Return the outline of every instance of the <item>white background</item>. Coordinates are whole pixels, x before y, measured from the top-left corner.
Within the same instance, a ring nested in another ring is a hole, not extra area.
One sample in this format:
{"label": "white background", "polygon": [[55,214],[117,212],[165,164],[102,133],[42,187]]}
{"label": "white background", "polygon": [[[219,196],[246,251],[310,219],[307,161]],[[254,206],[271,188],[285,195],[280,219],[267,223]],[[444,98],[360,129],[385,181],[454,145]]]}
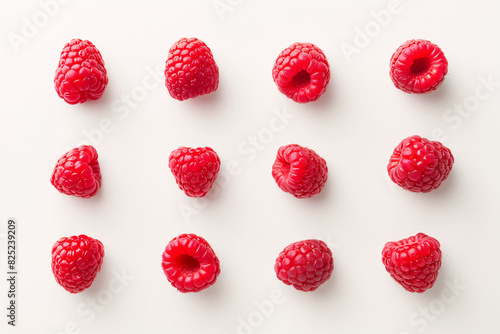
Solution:
{"label": "white background", "polygon": [[[19,224],[18,328],[6,326],[5,307],[1,313],[1,332],[40,333],[304,333],[316,331],[338,333],[484,333],[497,330],[499,308],[499,165],[500,51],[497,1],[410,1],[400,5],[381,27],[373,14],[388,9],[389,1],[96,1],[70,1],[48,9],[52,16],[47,16],[38,1],[2,1],[0,7],[0,174],[1,268],[5,268],[5,230],[8,217],[15,217]],[[413,194],[390,183],[385,169],[392,150],[404,138],[413,134],[440,139],[455,155],[454,171],[440,189],[428,194]],[[215,94],[182,102],[171,99],[163,83],[163,68],[170,46],[181,37],[200,37],[212,50],[220,70],[220,86]],[[329,58],[332,76],[328,89],[318,102],[300,106],[279,93],[271,77],[272,65],[281,50],[297,41],[316,43]],[[58,97],[53,87],[53,77],[63,45],[74,37],[91,40],[102,52],[110,81],[101,100],[71,107]],[[198,294],[183,295],[170,286],[161,270],[161,254],[167,242],[180,233],[194,232],[208,239],[222,263],[222,272],[215,286]],[[443,265],[435,287],[424,294],[410,294],[392,280],[380,262],[383,244],[419,233],[427,233],[442,242]],[[388,75],[389,59],[397,47],[410,38],[425,38],[441,46],[449,62],[449,73],[438,91],[425,95],[409,95],[395,89]],[[50,267],[50,246],[61,237],[83,233],[99,239],[105,246],[104,265],[92,288],[72,296],[55,283]],[[276,256],[288,243],[309,238],[326,240],[334,252],[335,268],[331,279],[314,293],[301,293],[277,280],[273,268]],[[278,147],[292,143],[309,146],[328,161],[329,179],[322,193],[314,198],[299,200],[279,190],[271,176],[271,167]],[[189,199],[178,189],[166,163],[170,152],[180,146],[212,146],[221,157],[224,172],[233,160],[240,166],[213,189],[207,201]],[[53,166],[61,155],[85,141],[90,132],[102,169],[103,185],[97,196],[88,200],[60,195],[49,182]],[[268,130],[277,112],[291,115],[286,124],[272,133]],[[272,294],[281,298],[263,313],[255,304],[270,299]],[[260,135],[263,140],[252,155],[248,137]],[[6,305],[7,283],[1,279],[0,305]],[[111,123],[108,133],[97,132],[102,121]],[[358,49],[352,56],[342,51],[349,45]],[[497,82],[489,92],[482,80]],[[369,29],[368,41],[363,40],[359,31]],[[219,13],[213,3],[229,5]],[[129,276],[121,283],[115,279],[116,274]],[[23,38],[18,46],[11,43],[12,38]],[[465,102],[462,115],[454,111]]]}

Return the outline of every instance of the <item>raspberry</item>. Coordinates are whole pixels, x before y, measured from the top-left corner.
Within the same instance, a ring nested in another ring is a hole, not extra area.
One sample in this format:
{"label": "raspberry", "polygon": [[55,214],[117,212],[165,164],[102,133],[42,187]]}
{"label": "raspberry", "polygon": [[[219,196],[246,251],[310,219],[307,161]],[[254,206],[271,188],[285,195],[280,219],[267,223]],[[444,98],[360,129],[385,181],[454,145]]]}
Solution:
{"label": "raspberry", "polygon": [[51,180],[52,185],[60,192],[67,195],[71,195],[84,198],[88,198],[94,196],[101,186],[101,178],[100,169],[98,161],[98,154],[93,146],[84,145],[71,150],[62,156],[57,162],[52,175]]}
{"label": "raspberry", "polygon": [[59,96],[64,99],[67,103],[72,104],[82,103],[88,100],[98,100],[103,94],[108,81],[107,74],[102,57],[98,49],[89,40],[74,39],[65,45],[61,53],[58,67],[57,67],[54,80],[55,88]]}
{"label": "raspberry", "polygon": [[327,180],[328,172],[326,161],[311,149],[300,146],[296,144],[290,144],[279,148],[277,156],[272,168],[272,175],[278,185],[282,190],[291,194],[297,198],[308,198],[320,193]]}
{"label": "raspberry", "polygon": [[56,280],[64,289],[72,293],[78,293],[90,287],[101,268],[104,256],[104,249],[103,245],[99,240],[83,235],[78,236],[64,237],[57,241],[52,248],[52,260],[51,267]]}
{"label": "raspberry", "polygon": [[426,193],[438,188],[441,184],[448,176],[452,168],[454,162],[454,158],[450,150],[439,142],[426,139],[419,136],[412,136],[403,140],[394,150],[387,167],[390,178],[398,185],[407,190],[414,192],[421,192]]}
{"label": "raspberry", "polygon": [[278,87],[279,91],[296,102],[305,103],[315,101],[326,91],[327,85],[330,79],[330,71],[328,62],[322,50],[313,44],[309,43],[294,43],[280,53],[274,65],[272,73],[274,81]]}
{"label": "raspberry", "polygon": [[275,267],[275,271],[278,279],[288,285],[291,285],[298,290],[303,291],[313,291],[328,280],[331,276],[334,266],[332,254],[326,243],[320,240],[311,239],[293,243],[289,245],[281,252],[276,260]]}
{"label": "raspberry", "polygon": [[216,91],[218,87],[219,79],[219,70],[209,47],[202,41],[196,38],[182,38],[170,48],[165,68],[166,86],[171,96],[176,99],[181,101],[185,100]]}
{"label": "raspberry", "polygon": [[218,259],[213,250],[205,239],[194,234],[181,234],[170,241],[166,247],[162,257],[162,267],[169,282],[182,293],[193,292],[198,292],[209,287],[215,283],[220,271],[220,264]]}
{"label": "raspberry", "polygon": [[420,293],[424,292],[432,287],[436,281],[441,264],[442,254],[440,248],[440,244],[437,240],[422,233],[416,235],[396,242],[389,242],[385,244],[382,253],[382,260],[386,269],[395,280],[404,287],[407,291]]}
{"label": "raspberry", "polygon": [[185,147],[179,147],[170,154],[169,159],[169,166],[173,174],[180,189],[184,191],[187,196],[192,197],[204,197],[212,187],[217,177],[220,167],[221,162],[217,154],[212,148],[208,147],[193,148]]}
{"label": "raspberry", "polygon": [[442,82],[448,70],[448,62],[441,49],[436,45],[426,40],[409,40],[399,47],[393,55],[390,64],[390,75],[393,82],[396,87],[408,93],[415,93],[419,94],[428,92],[436,89]]}

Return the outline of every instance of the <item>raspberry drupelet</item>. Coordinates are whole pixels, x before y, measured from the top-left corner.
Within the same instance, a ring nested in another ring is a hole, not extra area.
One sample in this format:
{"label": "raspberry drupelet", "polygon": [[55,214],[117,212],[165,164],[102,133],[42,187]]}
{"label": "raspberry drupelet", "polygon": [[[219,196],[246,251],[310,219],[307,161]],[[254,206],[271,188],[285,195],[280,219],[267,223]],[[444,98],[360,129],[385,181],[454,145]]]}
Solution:
{"label": "raspberry drupelet", "polygon": [[294,43],[280,53],[274,65],[272,73],[274,81],[278,87],[279,91],[294,101],[300,103],[304,103],[316,101],[325,92],[330,79],[330,67],[325,55],[322,50],[313,44],[309,43]]}
{"label": "raspberry drupelet", "polygon": [[74,39],[65,45],[61,53],[59,63],[55,73],[54,83],[56,91],[60,97],[70,104],[84,103],[88,100],[97,100],[101,98],[108,82],[107,72],[105,68],[104,61],[99,50],[95,47],[93,43],[87,40]]}
{"label": "raspberry drupelet", "polygon": [[169,282],[179,291],[183,293],[194,292],[198,292],[211,286],[215,283],[220,272],[220,263],[212,248],[205,239],[194,234],[181,234],[170,241],[166,247],[162,257],[162,267]]}
{"label": "raspberry drupelet", "polygon": [[419,136],[412,136],[403,140],[394,150],[387,167],[390,179],[403,188],[410,191],[426,193],[438,188],[448,177],[454,162],[454,157],[449,149],[439,142],[426,139]]}
{"label": "raspberry drupelet", "polygon": [[448,71],[448,62],[442,50],[435,44],[426,40],[418,40],[413,39],[406,42],[398,48],[391,58],[390,65],[390,76],[395,86],[403,92],[420,94],[429,92],[435,90],[443,82],[444,78]]}
{"label": "raspberry drupelet", "polygon": [[212,187],[217,177],[221,163],[218,155],[212,148],[208,147],[191,148],[187,147],[180,147],[170,153],[169,160],[169,167],[180,189],[184,191],[187,196],[192,197],[204,197]]}
{"label": "raspberry drupelet", "polygon": [[71,150],[64,154],[57,162],[51,177],[51,183],[58,191],[64,194],[84,198],[88,198],[93,197],[97,193],[101,186],[101,175],[97,152],[94,147],[88,145],[84,145]]}
{"label": "raspberry drupelet", "polygon": [[302,291],[314,291],[331,277],[334,267],[332,252],[328,247],[325,242],[315,239],[310,239],[293,243],[287,246],[279,255],[275,263],[275,271],[279,280],[288,285],[292,285],[296,289]]}
{"label": "raspberry drupelet", "polygon": [[56,280],[63,288],[71,293],[78,293],[83,291],[91,286],[100,270],[103,262],[104,254],[104,246],[99,240],[83,235],[78,236],[64,237],[57,241],[52,248],[52,257],[51,268]]}
{"label": "raspberry drupelet", "polygon": [[328,178],[328,168],[325,160],[321,157],[313,150],[296,144],[279,147],[276,158],[272,168],[272,175],[278,185],[284,192],[288,192],[297,198],[309,198],[314,196],[321,192]]}
{"label": "raspberry drupelet", "polygon": [[440,243],[435,239],[423,233],[419,233],[416,235],[399,241],[386,243],[382,252],[382,260],[387,271],[406,291],[413,292],[422,293],[433,287],[438,275],[441,264],[442,254],[440,248]]}
{"label": "raspberry drupelet", "polygon": [[219,70],[212,53],[209,47],[202,41],[196,38],[182,38],[170,48],[165,67],[166,86],[171,96],[180,101],[211,93],[217,90],[219,82]]}

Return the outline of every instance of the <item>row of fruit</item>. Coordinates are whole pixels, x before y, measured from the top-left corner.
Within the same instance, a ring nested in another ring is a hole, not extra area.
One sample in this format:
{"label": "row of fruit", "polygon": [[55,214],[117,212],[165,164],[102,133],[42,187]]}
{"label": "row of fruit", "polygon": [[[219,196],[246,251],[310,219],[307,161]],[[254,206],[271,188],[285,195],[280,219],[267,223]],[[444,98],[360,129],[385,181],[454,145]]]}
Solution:
{"label": "row of fruit", "polygon": [[[412,192],[429,192],[438,188],[448,176],[454,163],[454,158],[450,150],[440,143],[416,136],[412,136],[403,140],[394,150],[387,167],[390,178],[401,187]],[[289,193],[298,198],[310,198],[321,192],[328,178],[328,167],[326,161],[313,150],[296,144],[290,144],[279,148],[272,169],[272,174],[278,186],[285,192]],[[85,198],[95,196],[101,186],[102,179],[96,149],[88,145],[84,145],[67,152],[58,160],[51,176],[51,183],[60,193]],[[204,197],[212,187],[220,169],[221,162],[217,153],[211,147],[202,147],[196,148],[180,147],[169,154],[169,166],[179,187],[188,197]]]}
{"label": "row of fruit", "polygon": [[[212,248],[205,239],[194,234],[183,234],[176,237],[167,244],[162,256],[162,267],[169,282],[181,293],[198,292],[212,286],[220,273],[220,262]],[[436,281],[441,264],[441,254],[440,245],[437,240],[422,233],[396,242],[387,242],[382,251],[382,259],[386,269],[394,279],[404,287],[407,291],[421,293],[431,288]],[[104,246],[99,240],[83,235],[62,238],[55,243],[52,249],[52,268],[56,281],[66,290],[72,293],[79,293],[90,287],[101,269],[104,257]],[[283,250],[276,259],[274,269],[279,280],[301,291],[314,291],[331,277],[334,267],[334,262],[332,252],[324,241],[314,239],[293,242]]]}
{"label": "row of fruit", "polygon": [[[294,43],[279,54],[272,70],[272,77],[280,91],[295,102],[304,103],[315,101],[326,91],[330,78],[330,67],[324,52],[312,43]],[[219,83],[219,69],[209,47],[202,41],[196,38],[182,38],[170,48],[165,69],[165,84],[171,96],[180,101],[211,93],[217,90]],[[103,95],[108,79],[104,61],[98,49],[88,40],[73,39],[64,46],[54,78],[55,89],[60,97],[70,104],[75,104],[98,99]],[[397,88],[409,93],[426,93],[436,89],[443,81],[448,69],[448,62],[442,51],[437,45],[425,40],[409,40],[399,47],[390,59],[390,77]]]}

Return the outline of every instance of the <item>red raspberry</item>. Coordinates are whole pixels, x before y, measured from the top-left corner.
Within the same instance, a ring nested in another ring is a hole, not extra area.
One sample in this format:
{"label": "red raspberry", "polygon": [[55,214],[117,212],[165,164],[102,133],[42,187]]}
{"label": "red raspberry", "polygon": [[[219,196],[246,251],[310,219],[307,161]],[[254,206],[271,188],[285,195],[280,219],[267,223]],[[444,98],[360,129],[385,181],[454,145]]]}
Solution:
{"label": "red raspberry", "polygon": [[67,103],[72,104],[82,103],[88,100],[98,100],[103,94],[108,81],[107,74],[102,57],[98,49],[89,40],[74,39],[65,45],[61,54],[58,67],[56,71],[54,80],[55,88],[59,96],[64,99]]}
{"label": "red raspberry", "polygon": [[52,248],[52,260],[51,267],[56,280],[64,289],[72,293],[78,293],[90,287],[101,268],[104,256],[104,246],[99,240],[83,235],[78,236],[64,237],[57,241]]}
{"label": "red raspberry", "polygon": [[439,142],[426,139],[419,136],[412,136],[403,140],[394,150],[387,168],[390,178],[401,187],[412,192],[421,192],[426,193],[438,188],[441,184],[448,176],[452,168],[454,162],[454,158],[450,150]]}
{"label": "red raspberry", "polygon": [[328,62],[322,50],[313,44],[309,43],[294,43],[280,53],[274,65],[272,73],[274,81],[278,87],[279,91],[296,102],[305,103],[315,101],[326,91],[327,85],[330,79],[330,71]]}
{"label": "red raspberry", "polygon": [[51,180],[52,185],[60,192],[67,195],[71,195],[84,198],[88,198],[94,196],[101,186],[101,178],[100,169],[98,161],[98,154],[93,146],[84,145],[71,150],[62,156],[57,162],[52,175]]}
{"label": "red raspberry", "polygon": [[275,267],[275,271],[278,279],[288,285],[293,285],[297,290],[304,291],[313,291],[328,280],[331,276],[334,266],[332,254],[326,243],[320,240],[311,239],[293,243],[289,245],[281,252],[276,260]]}
{"label": "red raspberry", "polygon": [[328,172],[326,161],[311,149],[300,146],[296,144],[291,144],[279,148],[276,159],[272,168],[272,175],[278,185],[282,190],[291,194],[297,198],[308,198],[320,193],[327,180]]}
{"label": "red raspberry", "polygon": [[219,79],[219,70],[209,47],[202,41],[196,38],[182,38],[170,48],[165,68],[166,86],[171,96],[176,99],[181,101],[185,100],[216,91],[218,87]]}
{"label": "red raspberry", "polygon": [[187,196],[192,197],[204,197],[212,187],[217,177],[220,167],[221,162],[217,154],[212,148],[208,147],[193,148],[185,147],[179,147],[170,154],[169,159],[169,166],[173,174],[180,189],[184,191]]}
{"label": "red raspberry", "polygon": [[181,234],[170,241],[166,247],[162,257],[162,267],[169,282],[182,293],[193,292],[198,292],[209,287],[215,283],[218,275],[220,274],[220,264],[218,259],[213,250],[205,239],[194,234]]}
{"label": "red raspberry", "polygon": [[395,280],[404,287],[407,291],[421,293],[431,288],[434,284],[437,278],[441,263],[442,254],[440,248],[440,244],[437,240],[422,233],[416,235],[396,242],[389,242],[385,244],[382,253],[382,260],[386,269]]}
{"label": "red raspberry", "polygon": [[442,82],[448,70],[448,62],[441,49],[436,45],[426,40],[409,40],[399,47],[393,55],[390,64],[390,75],[393,82],[396,87],[408,93],[415,93],[419,94],[428,92],[436,89]]}

